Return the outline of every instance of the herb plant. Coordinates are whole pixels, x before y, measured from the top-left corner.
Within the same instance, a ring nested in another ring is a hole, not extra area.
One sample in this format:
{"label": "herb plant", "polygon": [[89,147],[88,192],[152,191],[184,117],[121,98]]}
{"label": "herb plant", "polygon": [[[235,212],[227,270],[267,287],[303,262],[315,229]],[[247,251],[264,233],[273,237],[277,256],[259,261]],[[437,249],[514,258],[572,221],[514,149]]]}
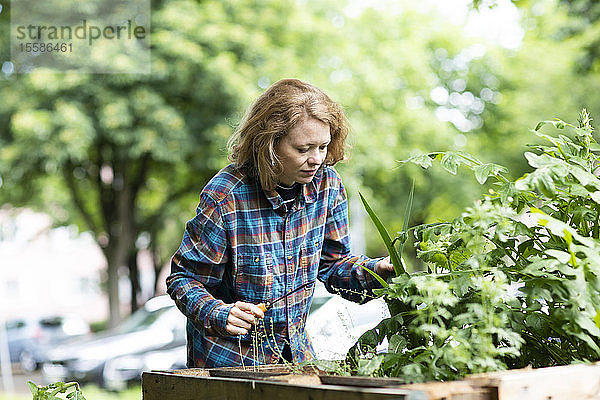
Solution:
{"label": "herb plant", "polygon": [[[456,173],[458,167],[470,168],[481,185],[491,179],[492,189],[454,220],[405,228],[394,240],[403,244],[409,235],[414,237],[417,257],[423,262],[424,270],[410,274],[402,268],[378,292],[387,302],[391,316],[363,335],[347,356],[360,374],[401,377],[410,382],[432,380],[453,380],[468,374],[528,366],[541,367],[600,360],[600,158],[600,147],[594,138],[590,115],[583,109],[576,126],[559,120],[541,122],[532,131],[544,143],[531,145],[524,155],[533,170],[515,181],[507,177],[507,168],[494,164],[487,164],[470,155],[460,152],[436,152],[410,158],[402,163],[414,163],[428,169],[436,161],[449,172]],[[388,351],[378,355],[374,348],[386,338],[388,343]],[[393,246],[387,246],[397,260],[402,254]],[[378,229],[384,238],[388,233],[379,222]],[[376,218],[374,211],[367,207],[372,219]],[[386,244],[394,242],[387,237]]]}
{"label": "herb plant", "polygon": [[27,384],[33,396],[33,400],[62,400],[66,399],[71,400],[86,400],[77,382],[58,382],[43,386],[39,386],[28,380]]}

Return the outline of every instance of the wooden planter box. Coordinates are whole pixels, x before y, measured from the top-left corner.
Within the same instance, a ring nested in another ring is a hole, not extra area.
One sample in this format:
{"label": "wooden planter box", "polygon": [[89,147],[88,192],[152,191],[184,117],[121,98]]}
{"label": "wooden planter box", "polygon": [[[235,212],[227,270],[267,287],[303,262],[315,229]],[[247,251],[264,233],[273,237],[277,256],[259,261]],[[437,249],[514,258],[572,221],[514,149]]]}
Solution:
{"label": "wooden planter box", "polygon": [[600,364],[581,364],[577,365],[535,369],[515,370],[473,375],[461,381],[414,384],[402,384],[399,380],[388,378],[349,377],[330,375],[309,367],[302,370],[283,365],[261,366],[258,371],[252,368],[188,369],[173,371],[160,371],[144,372],[142,378],[142,400],[190,400],[194,399],[219,400],[376,400],[384,399],[409,400],[568,400],[600,398]]}

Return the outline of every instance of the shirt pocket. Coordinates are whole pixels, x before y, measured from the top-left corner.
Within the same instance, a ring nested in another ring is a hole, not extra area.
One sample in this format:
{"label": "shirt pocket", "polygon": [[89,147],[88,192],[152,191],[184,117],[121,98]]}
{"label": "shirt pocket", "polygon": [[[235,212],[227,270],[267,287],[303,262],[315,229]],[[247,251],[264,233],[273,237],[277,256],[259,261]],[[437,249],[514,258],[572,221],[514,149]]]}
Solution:
{"label": "shirt pocket", "polygon": [[306,282],[316,279],[316,272],[318,269],[320,262],[320,258],[322,246],[322,241],[319,237],[315,236],[307,236],[302,246],[301,251],[301,255],[300,264],[302,268],[305,273],[306,278]]}
{"label": "shirt pocket", "polygon": [[237,299],[241,301],[256,303],[264,302],[271,299],[273,287],[273,269],[271,256],[268,252],[264,254],[248,254],[238,257],[238,264],[235,282],[236,286]]}

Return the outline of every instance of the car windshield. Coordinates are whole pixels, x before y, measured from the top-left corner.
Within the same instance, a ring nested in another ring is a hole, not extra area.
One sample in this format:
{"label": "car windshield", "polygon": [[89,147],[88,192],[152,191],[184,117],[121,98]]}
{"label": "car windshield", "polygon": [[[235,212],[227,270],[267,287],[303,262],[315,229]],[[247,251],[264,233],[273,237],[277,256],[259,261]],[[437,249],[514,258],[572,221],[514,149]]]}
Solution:
{"label": "car windshield", "polygon": [[120,333],[129,333],[137,331],[146,328],[152,324],[165,312],[171,308],[169,307],[163,307],[155,310],[149,311],[144,308],[139,309],[120,325],[116,330]]}
{"label": "car windshield", "polygon": [[26,325],[26,322],[22,320],[14,320],[10,321],[7,321],[5,325],[7,330],[13,330],[17,329],[22,328]]}
{"label": "car windshield", "polygon": [[63,324],[63,320],[62,318],[57,316],[58,317],[53,317],[45,318],[40,320],[40,325],[46,328],[55,328],[59,327]]}

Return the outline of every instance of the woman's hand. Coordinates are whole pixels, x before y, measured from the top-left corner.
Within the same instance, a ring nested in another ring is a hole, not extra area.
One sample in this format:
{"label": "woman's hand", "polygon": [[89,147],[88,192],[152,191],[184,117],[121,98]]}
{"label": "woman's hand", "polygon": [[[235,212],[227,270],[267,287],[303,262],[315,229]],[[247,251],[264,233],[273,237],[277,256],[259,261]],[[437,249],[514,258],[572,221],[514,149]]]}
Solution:
{"label": "woman's hand", "polygon": [[262,310],[254,304],[238,301],[233,306],[230,311],[227,319],[226,330],[230,335],[242,335],[247,334],[251,327],[257,325],[258,321],[257,318],[264,318],[264,314]]}
{"label": "woman's hand", "polygon": [[395,271],[393,265],[390,260],[390,259],[389,255],[383,259],[379,261],[376,263],[374,268],[375,272],[385,280],[391,276],[395,276]]}

